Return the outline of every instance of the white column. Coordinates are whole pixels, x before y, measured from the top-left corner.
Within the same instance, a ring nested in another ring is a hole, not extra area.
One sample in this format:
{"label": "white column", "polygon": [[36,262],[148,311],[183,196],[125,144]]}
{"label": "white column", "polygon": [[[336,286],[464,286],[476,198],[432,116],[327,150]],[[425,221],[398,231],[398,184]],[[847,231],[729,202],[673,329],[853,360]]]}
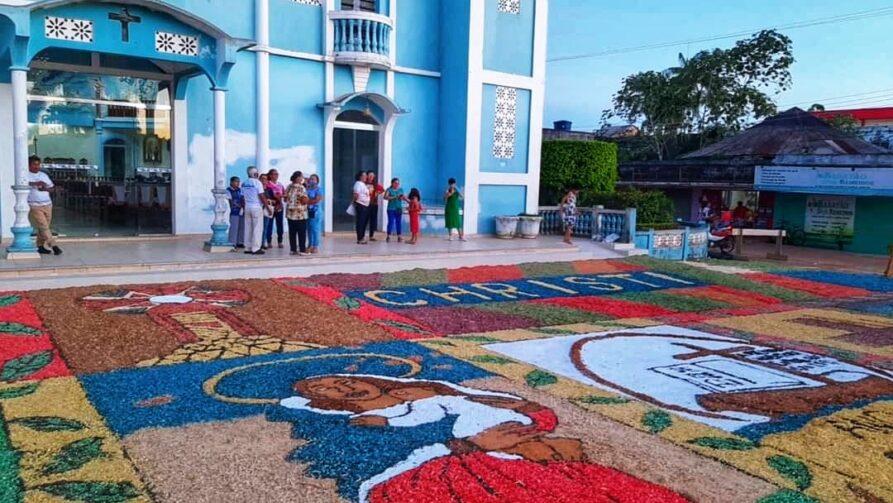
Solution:
{"label": "white column", "polygon": [[31,238],[32,229],[28,217],[30,209],[27,200],[30,191],[27,178],[28,170],[28,136],[27,113],[27,68],[11,68],[13,123],[15,182],[12,188],[15,195],[15,219],[11,230],[14,235],[14,240],[8,249],[7,258],[13,259],[28,258],[39,258],[36,248]]}
{"label": "white column", "polygon": [[229,251],[234,244],[228,242],[229,214],[229,204],[226,197],[226,162],[225,153],[226,131],[226,119],[225,112],[226,98],[225,89],[213,88],[214,116],[213,158],[214,174],[214,185],[212,190],[215,200],[214,221],[211,227],[212,231],[211,240],[205,243],[205,251],[218,252]]}
{"label": "white column", "polygon": [[256,133],[256,165],[262,174],[269,169],[270,145],[270,81],[269,62],[270,58],[269,51],[269,0],[256,0],[256,39],[258,48],[256,52],[257,64],[257,109],[256,114],[257,118]]}
{"label": "white column", "polygon": [[[485,19],[485,4],[483,0],[471,0],[469,21],[470,25],[469,38],[468,70],[466,124],[466,141],[464,207],[463,221],[465,234],[473,235],[477,233],[477,222],[480,209],[479,198],[479,176],[481,132],[481,122],[483,74],[483,54]],[[438,181],[442,184],[443,180]]]}
{"label": "white column", "polygon": [[541,164],[542,128],[545,90],[547,37],[548,25],[548,0],[537,0],[535,4],[535,15],[534,22],[532,83],[531,87],[530,102],[528,150],[528,174],[526,212],[532,214],[538,214]]}

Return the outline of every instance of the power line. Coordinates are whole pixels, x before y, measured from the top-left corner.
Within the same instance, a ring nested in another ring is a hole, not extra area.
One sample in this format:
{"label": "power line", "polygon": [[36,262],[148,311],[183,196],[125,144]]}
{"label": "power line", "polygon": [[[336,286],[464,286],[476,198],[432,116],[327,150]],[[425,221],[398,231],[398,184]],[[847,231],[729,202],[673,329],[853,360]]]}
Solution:
{"label": "power line", "polygon": [[821,104],[832,103],[842,99],[863,96],[872,95],[880,93],[885,93],[893,91],[893,88],[886,88],[873,91],[840,96],[808,100],[778,106],[781,108],[789,108],[795,106],[807,104],[813,104],[817,103]]}
{"label": "power line", "polygon": [[728,39],[749,35],[759,31],[771,29],[783,31],[858,20],[884,16],[893,15],[893,6],[856,12],[823,18],[820,18],[772,27],[767,27],[693,39],[605,50],[598,52],[551,58],[546,62],[556,62],[591,58],[651,50],[655,49]]}

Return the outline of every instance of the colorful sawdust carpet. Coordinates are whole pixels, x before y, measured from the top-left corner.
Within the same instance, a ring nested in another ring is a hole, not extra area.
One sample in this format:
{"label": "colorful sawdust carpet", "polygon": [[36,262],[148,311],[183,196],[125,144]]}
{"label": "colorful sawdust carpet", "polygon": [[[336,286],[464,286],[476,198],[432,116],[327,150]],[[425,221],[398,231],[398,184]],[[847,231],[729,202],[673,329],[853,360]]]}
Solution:
{"label": "colorful sawdust carpet", "polygon": [[874,276],[825,271],[754,268],[729,275],[706,268],[639,258],[622,261],[593,261],[356,275],[340,274],[261,281],[230,281],[0,293],[0,502],[47,501],[191,501],[529,502],[642,501],[893,502],[893,281]]}

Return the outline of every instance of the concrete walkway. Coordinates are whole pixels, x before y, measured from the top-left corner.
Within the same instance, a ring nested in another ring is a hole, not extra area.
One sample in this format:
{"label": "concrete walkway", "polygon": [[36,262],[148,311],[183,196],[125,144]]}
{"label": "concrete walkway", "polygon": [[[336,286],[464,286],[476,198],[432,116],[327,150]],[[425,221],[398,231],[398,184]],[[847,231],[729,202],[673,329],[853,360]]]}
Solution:
{"label": "concrete walkway", "polygon": [[248,278],[298,277],[337,272],[354,273],[387,272],[416,268],[451,268],[469,266],[618,258],[619,254],[584,241],[574,246],[566,246],[558,237],[544,236],[534,240],[517,239],[502,240],[491,237],[472,237],[467,242],[449,241],[444,238],[422,238],[418,245],[379,241],[365,245],[357,245],[352,235],[327,235],[319,254],[310,256],[290,256],[287,248],[267,250],[264,256],[245,255],[242,251],[212,254],[202,251],[203,237],[156,238],[110,241],[86,241],[62,243],[66,252],[60,256],[42,256],[39,260],[27,261],[0,260],[0,290],[26,290],[102,284],[147,283],[193,280]]}
{"label": "concrete walkway", "polygon": [[[884,272],[889,256],[880,255],[860,254],[830,249],[799,247],[785,245],[782,252],[789,257],[787,261],[776,261],[779,265],[795,267],[813,267],[828,270],[839,270],[880,274]],[[766,261],[766,253],[774,253],[776,245],[762,241],[753,240],[747,242],[744,248],[747,258],[751,260]],[[730,260],[729,265],[735,265]]]}

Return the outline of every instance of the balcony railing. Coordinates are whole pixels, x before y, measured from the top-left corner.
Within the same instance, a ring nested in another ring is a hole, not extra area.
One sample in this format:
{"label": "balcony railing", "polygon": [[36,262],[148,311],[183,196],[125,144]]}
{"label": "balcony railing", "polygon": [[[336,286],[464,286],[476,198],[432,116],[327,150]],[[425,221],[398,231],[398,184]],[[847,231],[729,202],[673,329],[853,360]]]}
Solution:
{"label": "balcony railing", "polygon": [[647,185],[657,185],[712,186],[716,185],[727,186],[752,186],[754,182],[754,164],[739,165],[698,163],[680,161],[648,162],[621,164],[618,169],[620,184]]}
{"label": "balcony railing", "polygon": [[329,15],[333,25],[334,43],[334,57],[336,63],[351,64],[360,64],[369,66],[386,68],[390,66],[390,38],[392,26],[390,18],[377,14],[356,10],[331,11]]}

